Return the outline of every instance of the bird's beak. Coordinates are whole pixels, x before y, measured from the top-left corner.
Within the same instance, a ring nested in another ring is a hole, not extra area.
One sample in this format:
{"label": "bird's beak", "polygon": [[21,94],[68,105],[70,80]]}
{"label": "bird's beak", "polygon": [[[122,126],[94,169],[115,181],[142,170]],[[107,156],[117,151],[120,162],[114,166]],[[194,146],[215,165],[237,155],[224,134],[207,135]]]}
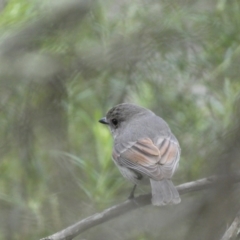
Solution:
{"label": "bird's beak", "polygon": [[99,122],[103,124],[109,124],[106,118],[107,117],[104,117],[100,119]]}

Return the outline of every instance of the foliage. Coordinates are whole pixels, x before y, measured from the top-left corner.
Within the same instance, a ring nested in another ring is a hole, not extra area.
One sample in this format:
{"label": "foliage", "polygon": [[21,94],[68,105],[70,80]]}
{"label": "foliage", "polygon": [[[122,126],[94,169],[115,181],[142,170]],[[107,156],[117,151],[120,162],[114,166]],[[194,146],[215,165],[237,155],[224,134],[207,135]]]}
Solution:
{"label": "foliage", "polygon": [[[150,108],[167,121],[180,142],[182,150],[182,155],[179,170],[174,179],[175,184],[195,179],[215,172],[216,162],[210,159],[215,149],[221,149],[223,136],[232,128],[235,111],[240,89],[240,51],[239,14],[240,4],[239,0],[225,1],[154,1],[135,0],[131,1],[99,1],[93,3],[88,14],[81,20],[74,18],[65,25],[61,24],[50,32],[39,33],[39,38],[24,49],[14,52],[14,57],[1,57],[0,108],[1,179],[0,184],[0,239],[36,239],[60,229],[80,218],[118,202],[125,200],[131,187],[120,175],[111,160],[111,152],[112,140],[108,129],[97,122],[113,105],[122,102],[132,102]],[[37,0],[9,0],[0,16],[0,30],[2,34],[2,42],[10,34],[23,30],[34,22],[56,13],[55,5]],[[156,233],[129,231],[129,237],[123,239],[159,239]],[[96,232],[90,232],[88,239],[100,239]],[[99,235],[115,236],[109,229],[109,235],[101,230]],[[186,226],[181,226],[180,233],[186,233]],[[55,20],[49,18],[48,26]],[[150,191],[140,187],[140,191]]]}

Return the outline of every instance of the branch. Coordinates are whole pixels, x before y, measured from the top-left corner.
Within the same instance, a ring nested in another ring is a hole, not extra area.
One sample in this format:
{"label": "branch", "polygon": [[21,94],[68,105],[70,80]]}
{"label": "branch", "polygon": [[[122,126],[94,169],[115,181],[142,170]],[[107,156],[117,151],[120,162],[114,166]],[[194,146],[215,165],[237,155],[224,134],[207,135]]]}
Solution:
{"label": "branch", "polygon": [[0,12],[2,12],[6,6],[7,4],[7,0],[0,0]]}
{"label": "branch", "polygon": [[237,214],[237,215],[234,220],[230,226],[226,231],[221,239],[222,240],[232,240],[236,239],[238,235],[240,232],[240,210]]}
{"label": "branch", "polygon": [[27,23],[20,29],[16,29],[5,36],[0,37],[0,78],[7,82],[11,79],[11,83],[19,82],[19,80],[42,81],[42,75],[45,78],[51,78],[53,73],[55,74],[60,69],[64,69],[61,65],[57,57],[53,58],[52,54],[47,54],[38,50],[42,46],[43,40],[59,32],[69,31],[69,29],[73,29],[81,23],[94,6],[92,0],[62,0],[60,1],[54,1],[47,12],[41,12],[41,17],[32,20]]}
{"label": "branch", "polygon": [[[128,200],[122,203],[109,208],[100,213],[97,213],[82,220],[72,225],[67,228],[48,237],[40,239],[43,240],[71,240],[78,235],[83,232],[90,228],[105,222],[116,217],[124,214],[125,213],[147,205],[151,204],[151,194],[144,194],[146,195],[141,195],[135,198],[134,201]],[[180,195],[187,193],[211,188],[219,184],[227,181],[231,181],[231,183],[235,183],[240,182],[240,172],[232,176],[213,176],[182,184],[177,187]],[[221,239],[224,240],[226,239]]]}
{"label": "branch", "polygon": [[82,20],[89,11],[91,6],[90,1],[82,0],[71,0],[69,1],[61,1],[60,0],[61,4],[56,5],[54,11],[50,13],[44,15],[41,19],[33,21],[24,28],[15,32],[1,41],[0,46],[0,57],[4,57],[10,54],[16,55],[16,51],[20,51],[28,49],[33,47],[39,40],[44,34],[50,35],[56,32],[61,27],[67,28],[75,26],[78,22]]}

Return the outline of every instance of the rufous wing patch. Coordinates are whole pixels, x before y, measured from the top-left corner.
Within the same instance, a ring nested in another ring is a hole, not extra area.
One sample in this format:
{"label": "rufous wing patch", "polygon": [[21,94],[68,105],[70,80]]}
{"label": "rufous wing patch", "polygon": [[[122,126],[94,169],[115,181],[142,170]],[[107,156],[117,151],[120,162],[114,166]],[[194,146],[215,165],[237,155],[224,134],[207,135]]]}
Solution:
{"label": "rufous wing patch", "polygon": [[159,156],[160,154],[160,153],[159,149],[155,146],[150,138],[146,138],[138,140],[134,146],[138,148],[139,148],[139,150],[145,153],[150,155]]}
{"label": "rufous wing patch", "polygon": [[163,144],[161,144],[160,148],[161,156],[160,160],[160,164],[164,164],[169,163],[173,161],[174,161],[177,156],[178,152],[178,145],[177,145],[169,139],[164,139]]}
{"label": "rufous wing patch", "polygon": [[148,138],[141,139],[135,142],[127,142],[115,145],[113,151],[112,156],[114,160],[118,165],[123,166],[127,168],[136,170],[138,172],[145,174],[151,178],[157,180],[161,180],[163,177],[168,178],[172,176],[174,170],[177,163],[179,159],[179,153],[180,149],[177,141],[174,141],[171,137],[167,138],[162,137],[157,140],[154,145],[152,139]]}
{"label": "rufous wing patch", "polygon": [[116,149],[113,149],[112,153],[112,157],[114,160],[118,160],[116,159],[119,157],[119,153],[118,155],[117,152],[114,150]]}
{"label": "rufous wing patch", "polygon": [[121,157],[122,157],[129,160],[134,163],[144,166],[147,166],[152,165],[157,163],[160,153],[158,149],[153,143],[150,138],[144,138],[146,139],[141,139],[136,142],[129,148],[125,150],[127,151],[122,152]]}

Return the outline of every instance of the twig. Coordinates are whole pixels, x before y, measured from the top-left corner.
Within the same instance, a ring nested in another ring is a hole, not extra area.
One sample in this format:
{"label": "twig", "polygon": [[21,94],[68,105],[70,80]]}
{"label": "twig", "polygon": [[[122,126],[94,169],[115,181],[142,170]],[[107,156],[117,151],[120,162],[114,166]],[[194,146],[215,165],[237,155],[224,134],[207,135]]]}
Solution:
{"label": "twig", "polygon": [[221,239],[222,240],[232,240],[236,239],[238,235],[240,232],[240,210],[237,214],[237,215],[234,220],[230,226],[226,231]]}
{"label": "twig", "polygon": [[[120,204],[107,209],[100,213],[97,213],[82,220],[67,228],[48,237],[40,239],[43,240],[71,240],[78,235],[88,229],[92,227],[107,221],[121,215],[125,213],[144,206],[151,204],[151,194],[147,194],[145,195],[141,195],[135,198],[134,197],[134,201],[128,200]],[[190,192],[211,188],[225,181],[230,181],[233,183],[240,182],[240,173],[238,173],[233,176],[229,177],[223,176],[220,177],[214,176],[202,179],[195,181],[182,184],[177,187],[180,195]]]}

